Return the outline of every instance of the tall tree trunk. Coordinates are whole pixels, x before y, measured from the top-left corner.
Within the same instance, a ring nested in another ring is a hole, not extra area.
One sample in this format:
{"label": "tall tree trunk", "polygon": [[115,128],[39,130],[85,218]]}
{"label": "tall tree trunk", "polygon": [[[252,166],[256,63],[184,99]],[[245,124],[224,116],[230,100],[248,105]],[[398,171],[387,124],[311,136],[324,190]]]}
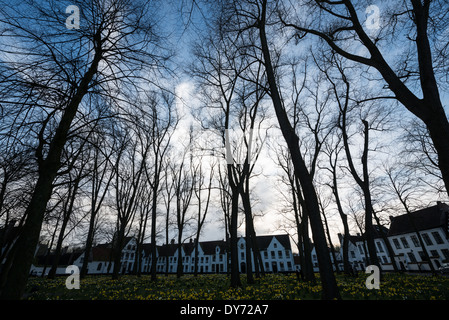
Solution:
{"label": "tall tree trunk", "polygon": [[332,268],[327,246],[319,209],[318,201],[311,177],[308,171],[299,149],[299,139],[289,121],[285,110],[283,107],[278,89],[274,72],[271,62],[271,58],[266,37],[265,27],[266,17],[267,1],[264,0],[261,15],[261,21],[259,21],[259,32],[267,77],[269,84],[270,93],[278,121],[284,138],[290,151],[295,173],[299,180],[303,191],[306,207],[309,215],[319,266],[323,291],[323,299],[340,299],[340,295]]}
{"label": "tall tree trunk", "polygon": [[252,220],[252,217],[249,217],[248,213],[245,212],[245,240],[246,262],[246,268],[247,280],[247,284],[254,284],[254,279],[252,267],[252,244],[250,226],[250,222],[248,222],[248,218]]}
{"label": "tall tree trunk", "polygon": [[57,245],[54,253],[53,262],[47,278],[50,279],[54,279],[55,277],[61,254],[62,248],[63,240],[65,236],[65,230],[67,226],[69,220],[69,216],[65,215],[62,223],[57,242]]}
{"label": "tall tree trunk", "polygon": [[231,208],[231,214],[229,230],[230,238],[230,261],[231,287],[236,288],[241,286],[240,275],[238,261],[238,236],[237,232],[238,222],[238,202],[239,194],[235,187],[232,191]]}
{"label": "tall tree trunk", "polygon": [[116,235],[116,239],[114,246],[114,256],[113,261],[114,263],[112,277],[113,280],[118,280],[120,271],[121,264],[122,250],[124,246],[125,232],[125,230],[126,226],[122,223],[120,223]]}
{"label": "tall tree trunk", "polygon": [[[156,271],[157,263],[157,258],[156,235],[156,230],[157,208],[157,197],[159,186],[159,180],[158,167],[156,166],[154,185],[152,187],[152,194],[153,198],[152,201],[151,224],[151,259],[152,257],[151,264],[151,281],[157,281],[157,269]],[[167,268],[168,270],[168,263]]]}
{"label": "tall tree trunk", "polygon": [[[24,225],[21,233],[14,246],[12,267],[8,270],[4,270],[7,274],[7,280],[3,288],[1,289],[0,299],[20,299],[24,292],[35,251],[38,244],[41,229],[45,211],[53,190],[53,182],[59,169],[61,156],[72,122],[77,112],[79,104],[87,92],[90,83],[97,71],[99,62],[102,58],[101,44],[96,49],[93,60],[88,70],[82,79],[72,99],[65,109],[50,145],[47,157],[39,167],[39,176],[35,186],[33,194],[25,213],[27,219]],[[98,32],[94,38],[98,44],[101,36]]]}
{"label": "tall tree trunk", "polygon": [[94,236],[94,229],[95,225],[96,215],[92,209],[90,217],[88,233],[85,246],[83,262],[82,267],[80,271],[80,278],[83,279],[88,273],[88,265],[93,244]]}
{"label": "tall tree trunk", "polygon": [[333,186],[332,188],[336,202],[338,211],[343,225],[344,230],[342,250],[343,258],[344,273],[347,275],[351,274],[351,270],[348,253],[349,253],[349,227],[348,223],[347,216],[344,212],[341,204],[339,195],[337,187],[336,174],[333,170]]}
{"label": "tall tree trunk", "polygon": [[301,193],[300,184],[297,177],[295,178],[296,190],[297,190],[296,195],[298,199],[298,202],[302,208],[302,218],[300,224],[300,229],[299,231],[302,239],[303,251],[304,269],[303,273],[304,277],[304,280],[315,284],[315,279],[314,268],[312,260],[312,249],[310,241],[309,232],[309,217],[307,208],[305,203],[304,198]]}

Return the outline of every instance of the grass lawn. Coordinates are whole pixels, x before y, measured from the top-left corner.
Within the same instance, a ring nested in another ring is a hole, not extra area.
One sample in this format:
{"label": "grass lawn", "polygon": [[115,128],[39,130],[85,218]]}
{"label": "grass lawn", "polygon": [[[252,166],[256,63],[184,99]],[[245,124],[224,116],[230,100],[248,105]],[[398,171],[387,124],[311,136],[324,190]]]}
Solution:
{"label": "grass lawn", "polygon": [[[127,275],[122,277],[118,280],[111,280],[111,276],[90,276],[80,281],[80,289],[67,289],[65,285],[66,277],[61,277],[54,280],[50,280],[39,278],[29,278],[25,298],[33,300],[53,300],[64,299],[87,300],[229,300],[261,300],[312,300],[321,298],[321,287],[318,277],[315,285],[297,281],[296,275],[268,274],[264,278],[256,279],[256,283],[252,285],[247,285],[245,275],[241,276],[243,287],[238,289],[229,288],[230,279],[225,275],[200,275],[196,278],[192,275],[184,275],[180,280],[173,275],[167,276],[159,275],[157,283],[152,283],[149,276],[144,275],[140,277]],[[379,290],[366,288],[365,282],[368,275],[361,273],[356,278],[337,275],[337,281],[343,299],[354,300],[417,300],[449,300],[449,278],[440,276],[430,276],[399,274],[386,274],[382,277]]]}

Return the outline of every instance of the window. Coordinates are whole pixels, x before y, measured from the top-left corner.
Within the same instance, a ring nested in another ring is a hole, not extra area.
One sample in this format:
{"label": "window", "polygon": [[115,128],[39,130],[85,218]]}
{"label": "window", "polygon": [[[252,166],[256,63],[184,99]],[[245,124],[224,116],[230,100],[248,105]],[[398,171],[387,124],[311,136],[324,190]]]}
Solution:
{"label": "window", "polygon": [[399,242],[397,238],[394,238],[393,240],[394,246],[395,244],[396,249],[401,249],[401,247]]}
{"label": "window", "polygon": [[245,259],[245,253],[243,252],[241,252],[241,259]]}
{"label": "window", "polygon": [[440,235],[439,232],[435,231],[436,232],[432,232],[432,234],[437,244],[442,244],[444,243],[443,240]]}
{"label": "window", "polygon": [[102,266],[102,263],[100,262],[97,267],[97,271],[100,271]]}
{"label": "window", "polygon": [[412,235],[411,238],[413,243],[415,247],[420,247],[420,244],[418,238],[414,235]]}
{"label": "window", "polygon": [[405,237],[401,237],[400,239],[404,247],[405,248],[409,248],[409,245]]}
{"label": "window", "polygon": [[424,251],[419,251],[418,253],[420,257],[421,261],[427,261],[426,257],[425,256]]}
{"label": "window", "polygon": [[383,253],[384,251],[381,243],[380,242],[376,242],[377,248],[378,248],[378,252],[379,252]]}
{"label": "window", "polygon": [[430,253],[431,251],[431,256],[435,258],[439,258],[440,257],[437,250],[431,250]]}
{"label": "window", "polygon": [[275,259],[275,251],[271,251],[271,258],[274,259]]}
{"label": "window", "polygon": [[356,258],[355,253],[355,252],[351,250],[350,252],[351,256],[351,258],[355,259]]}
{"label": "window", "polygon": [[286,258],[290,258],[290,251],[286,250],[285,253]]}
{"label": "window", "polygon": [[275,242],[273,245],[274,248],[277,248],[277,244]]}
{"label": "window", "polygon": [[292,269],[292,265],[290,261],[287,262],[288,271],[291,271]]}
{"label": "window", "polygon": [[282,259],[282,251],[278,251],[278,258],[281,259]]}
{"label": "window", "polygon": [[264,258],[267,259],[268,259],[268,251],[264,251]]}
{"label": "window", "polygon": [[363,254],[364,254],[364,251],[362,245],[359,244],[358,247],[360,253]]}
{"label": "window", "polygon": [[413,253],[411,252],[409,252],[408,255],[409,258],[411,263],[415,263],[417,262],[415,257]]}
{"label": "window", "polygon": [[449,260],[449,249],[442,249],[441,251],[443,254],[446,260]]}
{"label": "window", "polygon": [[423,233],[422,236],[423,240],[425,241],[426,245],[433,245],[433,244],[428,234],[427,233]]}

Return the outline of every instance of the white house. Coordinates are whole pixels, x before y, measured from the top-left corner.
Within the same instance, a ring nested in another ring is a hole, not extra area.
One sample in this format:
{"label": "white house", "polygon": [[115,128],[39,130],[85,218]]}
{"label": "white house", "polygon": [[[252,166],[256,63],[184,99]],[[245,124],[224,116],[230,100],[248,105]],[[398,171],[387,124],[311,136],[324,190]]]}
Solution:
{"label": "white house", "polygon": [[[437,201],[437,205],[413,212],[410,215],[406,214],[394,217],[390,217],[391,223],[388,237],[395,252],[396,259],[402,269],[413,271],[426,271],[430,270],[429,262],[433,264],[434,269],[438,269],[443,263],[449,262],[449,205]],[[428,254],[430,261],[425,258],[424,247]],[[424,248],[421,245],[422,240]]]}
{"label": "white house", "polygon": [[[387,233],[387,238],[394,252],[394,260],[398,268],[407,271],[430,271],[429,261],[426,261],[425,255],[419,239],[420,236],[434,269],[438,269],[443,263],[449,262],[449,206],[437,201],[437,205],[413,212],[409,215],[405,214],[394,217],[390,217],[391,222],[390,227]],[[364,271],[367,265],[367,261],[366,257],[369,256],[367,251],[365,237],[358,234],[357,236],[349,236],[349,262],[355,270]],[[393,271],[393,266],[390,257],[388,253],[386,244],[379,233],[380,228],[376,225],[375,239],[376,251],[382,270]],[[343,250],[343,236],[339,234],[340,242]]]}
{"label": "white house", "polygon": [[[368,264],[369,253],[367,247],[366,241],[364,235],[357,234],[357,236],[349,235],[348,255],[348,259],[350,264],[354,271],[364,271]],[[377,256],[383,270],[392,269],[391,262],[388,252],[387,247],[381,233],[382,232],[388,236],[388,229],[382,226],[374,225],[373,228],[374,229],[373,233]],[[341,258],[343,258],[343,243],[344,235],[339,233],[338,235],[340,242],[341,248],[340,250],[341,254]],[[343,264],[341,264],[341,269],[343,269]]]}
{"label": "white house", "polygon": [[[257,236],[256,239],[263,263],[265,272],[281,272],[294,271],[294,266],[293,255],[291,251],[290,240],[288,234],[283,235],[265,236]],[[227,272],[229,257],[226,250],[227,246],[226,242],[222,240],[220,241],[208,241],[200,242],[198,246],[198,273],[223,273]],[[172,241],[169,245],[158,246],[157,271],[161,273],[166,272],[168,266],[168,273],[176,273],[177,269],[178,256],[178,249],[176,244]],[[195,250],[193,242],[182,244],[181,249],[183,264],[183,272],[188,273],[193,273],[195,265]],[[242,236],[238,241],[238,255],[239,259],[238,263],[240,272],[245,273],[248,261],[246,255],[246,239]],[[251,250],[252,270],[255,271],[254,256]]]}
{"label": "white house", "polygon": [[[256,239],[258,248],[260,252],[265,272],[289,272],[294,271],[294,261],[289,237],[286,233],[282,235],[264,236],[257,236]],[[240,272],[246,272],[246,265],[247,263],[245,238],[240,238],[238,242],[239,254],[239,266]],[[254,261],[254,255],[251,253],[252,270],[254,271],[255,266]]]}

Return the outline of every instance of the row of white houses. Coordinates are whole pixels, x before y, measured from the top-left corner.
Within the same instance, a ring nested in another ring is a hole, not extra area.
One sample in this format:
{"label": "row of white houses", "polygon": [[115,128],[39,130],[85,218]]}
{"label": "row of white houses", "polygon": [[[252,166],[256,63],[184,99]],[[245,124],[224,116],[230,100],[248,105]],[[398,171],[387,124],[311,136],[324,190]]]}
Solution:
{"label": "row of white houses", "polygon": [[[436,271],[443,263],[449,263],[449,206],[438,201],[436,205],[407,214],[394,217],[390,217],[391,221],[390,228],[375,226],[375,240],[376,251],[383,271],[393,271],[392,262],[384,239],[380,232],[385,233],[393,251],[393,258],[397,266],[404,271],[430,271],[430,263]],[[297,256],[293,256],[289,237],[286,233],[279,235],[257,236],[257,242],[266,272],[290,272],[299,270],[299,260]],[[198,273],[226,273],[228,268],[228,254],[225,240],[200,242],[198,250]],[[112,246],[109,242],[93,247],[89,257],[88,274],[103,274],[112,273],[113,268],[112,255]],[[368,252],[364,235],[349,235],[348,258],[354,271],[364,271],[368,263]],[[177,244],[173,243],[157,246],[157,257],[156,272],[161,273],[176,273],[179,254],[177,248]],[[120,269],[121,273],[129,273],[133,271],[136,258],[136,239],[128,237],[122,250],[122,256]],[[49,271],[52,261],[46,255],[46,247],[41,245],[36,250],[35,262],[32,266],[31,273],[35,275],[40,275]],[[62,253],[57,274],[65,274],[66,265],[76,265],[81,267],[83,263],[84,253],[82,249]],[[189,242],[181,245],[183,273],[194,273],[195,257],[195,251],[193,243]],[[245,237],[238,240],[239,271],[245,274],[247,263]],[[148,273],[151,265],[150,244],[144,244],[141,253],[142,257],[141,272]],[[336,254],[338,269],[343,270],[342,252],[343,246],[343,235],[339,234],[341,248]],[[318,272],[318,263],[315,248],[311,252],[314,270]],[[252,268],[254,271],[254,258],[251,253]],[[423,246],[428,253],[429,259],[426,259]],[[15,228],[11,228],[10,235],[13,237]]]}
{"label": "row of white houses", "polygon": [[[266,272],[291,272],[295,270],[295,266],[289,238],[287,234],[280,235],[258,236],[257,241]],[[228,266],[228,257],[225,240],[209,241],[200,242],[198,248],[198,273],[226,273]],[[88,274],[103,274],[112,273],[113,268],[111,244],[102,244],[93,248],[88,262]],[[173,243],[157,246],[157,257],[156,272],[161,273],[176,273],[179,255],[177,244]],[[122,252],[120,272],[123,274],[133,272],[136,261],[136,239],[130,236],[125,242]],[[195,250],[193,242],[189,242],[181,245],[181,258],[184,273],[193,273],[195,262]],[[70,265],[75,265],[81,268],[85,253],[81,250],[65,253],[60,260],[62,266],[57,270],[57,274],[65,274],[65,266]],[[246,254],[246,243],[245,238],[241,237],[238,242],[239,271],[245,274],[248,261]],[[142,250],[141,273],[150,273],[151,263],[150,244],[144,244]],[[41,275],[45,267],[45,274],[49,269],[44,266],[44,256],[36,258],[37,263],[32,265],[31,275]],[[251,252],[252,269],[254,272],[254,257]]]}
{"label": "row of white houses", "polygon": [[[393,257],[398,268],[404,271],[431,271],[430,263],[436,271],[437,269],[445,263],[449,263],[449,206],[444,203],[438,202],[433,206],[407,214],[394,217],[390,217],[391,223],[389,229],[376,227],[375,232],[375,242],[376,250],[382,270],[389,271],[393,270],[391,258],[388,252],[386,244],[380,232],[385,232],[388,240],[394,253]],[[369,256],[364,236],[358,235],[349,237],[348,255],[350,263],[354,270],[365,270]],[[343,246],[343,235],[339,234],[341,246]],[[429,258],[426,260],[425,249]],[[343,268],[342,263],[339,267]]]}

